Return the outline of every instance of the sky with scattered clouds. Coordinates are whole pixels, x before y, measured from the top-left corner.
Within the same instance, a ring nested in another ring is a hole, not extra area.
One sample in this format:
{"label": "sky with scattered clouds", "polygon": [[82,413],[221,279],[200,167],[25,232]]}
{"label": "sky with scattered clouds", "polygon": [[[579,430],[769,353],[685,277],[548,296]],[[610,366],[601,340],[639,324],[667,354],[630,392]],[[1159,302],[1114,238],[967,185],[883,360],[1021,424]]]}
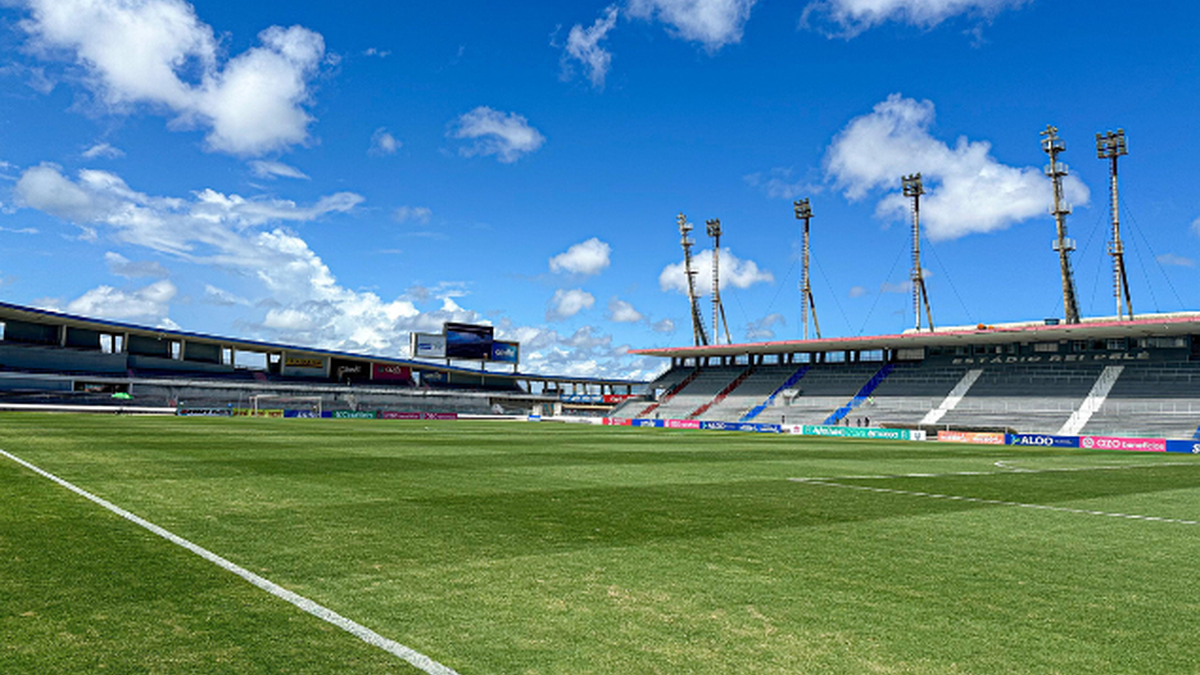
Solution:
{"label": "sky with scattered clouds", "polygon": [[627,350],[688,344],[692,337],[676,215],[694,223],[696,286],[707,318],[714,256],[705,221],[722,221],[721,292],[734,341],[794,339],[800,335],[799,230],[791,200],[812,199],[812,283],[824,335],[896,333],[914,324],[908,289],[910,203],[901,195],[900,176],[922,172],[923,267],[937,325],[1042,319],[1063,311],[1039,131],[1054,123],[1065,142],[1077,292],[1085,316],[1113,315],[1107,164],[1095,156],[1094,133],[1125,128],[1131,154],[1121,159],[1121,220],[1135,311],[1200,310],[1200,194],[1190,188],[1197,180],[1200,5],[1182,0],[1140,4],[1098,0],[1085,7],[1047,0],[658,0],[333,4],[298,0],[239,3],[169,0],[8,0],[0,4],[0,107],[0,300],[134,323],[388,356],[406,357],[411,331],[437,332],[444,321],[489,322],[503,339],[522,341],[523,371],[647,378],[664,366]]}

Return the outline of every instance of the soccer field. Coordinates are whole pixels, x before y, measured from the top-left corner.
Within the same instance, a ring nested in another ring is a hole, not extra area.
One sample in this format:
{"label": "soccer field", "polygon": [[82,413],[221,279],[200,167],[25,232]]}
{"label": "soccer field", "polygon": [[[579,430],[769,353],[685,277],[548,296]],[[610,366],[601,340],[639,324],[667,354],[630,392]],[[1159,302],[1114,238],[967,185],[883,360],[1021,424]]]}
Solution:
{"label": "soccer field", "polygon": [[[1195,673],[1200,662],[1200,582],[1192,571],[1200,546],[1200,457],[834,439],[774,435],[521,423],[161,418],[6,414],[0,417],[1,449],[457,673]],[[1,673],[421,673],[401,658],[310,614],[6,457],[0,459],[0,664]]]}

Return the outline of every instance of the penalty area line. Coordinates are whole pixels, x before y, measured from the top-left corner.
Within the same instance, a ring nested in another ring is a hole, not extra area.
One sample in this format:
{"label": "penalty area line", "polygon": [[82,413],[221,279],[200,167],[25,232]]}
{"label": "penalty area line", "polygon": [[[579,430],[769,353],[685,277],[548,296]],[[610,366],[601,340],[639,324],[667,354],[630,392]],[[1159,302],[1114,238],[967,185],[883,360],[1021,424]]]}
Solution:
{"label": "penalty area line", "polygon": [[875,487],[843,484],[821,479],[788,479],[793,482],[805,484],[886,494],[910,496],[931,499],[938,499],[999,506],[1005,506],[1077,514],[1186,525],[1200,525],[1199,521],[1168,518],[1135,514],[1129,514],[1083,509],[970,497]]}
{"label": "penalty area line", "polygon": [[338,627],[365,642],[400,658],[429,675],[459,675],[456,671],[406,646],[387,638],[328,608],[278,585],[212,552],[76,486],[4,450],[0,450],[1,455],[125,519],[161,537],[242,578],[258,588],[271,594],[326,622]]}

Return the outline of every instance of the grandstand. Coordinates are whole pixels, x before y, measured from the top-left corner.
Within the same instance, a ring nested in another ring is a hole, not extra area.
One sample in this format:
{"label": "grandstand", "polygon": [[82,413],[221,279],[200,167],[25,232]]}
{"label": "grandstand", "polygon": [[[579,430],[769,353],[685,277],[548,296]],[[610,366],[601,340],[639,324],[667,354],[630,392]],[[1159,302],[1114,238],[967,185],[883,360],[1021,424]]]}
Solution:
{"label": "grandstand", "polygon": [[366,410],[526,415],[539,412],[601,414],[615,403],[643,390],[645,383],[637,380],[569,377],[523,373],[488,370],[479,363],[467,368],[454,363],[375,356],[269,343],[140,326],[0,303],[0,406],[65,405],[111,405],[114,395],[134,398],[123,408],[182,409],[214,412],[248,408],[253,397],[319,398],[325,411]]}
{"label": "grandstand", "polygon": [[1090,319],[1078,324],[1059,324],[1053,321],[912,331],[897,335],[637,350],[633,353],[671,359],[671,368],[648,387],[658,399],[641,404],[630,401],[611,413],[617,417],[651,417],[795,424],[848,424],[903,428],[948,429],[1053,434],[1119,434],[1128,436],[1190,439],[1200,437],[1200,312],[1147,315],[1132,320]]}

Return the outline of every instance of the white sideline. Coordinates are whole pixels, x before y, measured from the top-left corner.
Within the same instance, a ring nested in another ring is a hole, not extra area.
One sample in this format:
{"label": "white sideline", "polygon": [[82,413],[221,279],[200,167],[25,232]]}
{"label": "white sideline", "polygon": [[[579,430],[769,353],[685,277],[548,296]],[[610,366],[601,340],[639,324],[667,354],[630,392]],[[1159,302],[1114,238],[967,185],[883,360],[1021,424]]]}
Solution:
{"label": "white sideline", "polygon": [[42,476],[171,542],[190,551],[228,571],[241,577],[258,588],[292,604],[304,611],[345,631],[365,642],[397,656],[429,675],[460,675],[455,671],[408,647],[385,637],[311,600],[286,589],[238,565],[129,512],[1,449],[0,454]]}

